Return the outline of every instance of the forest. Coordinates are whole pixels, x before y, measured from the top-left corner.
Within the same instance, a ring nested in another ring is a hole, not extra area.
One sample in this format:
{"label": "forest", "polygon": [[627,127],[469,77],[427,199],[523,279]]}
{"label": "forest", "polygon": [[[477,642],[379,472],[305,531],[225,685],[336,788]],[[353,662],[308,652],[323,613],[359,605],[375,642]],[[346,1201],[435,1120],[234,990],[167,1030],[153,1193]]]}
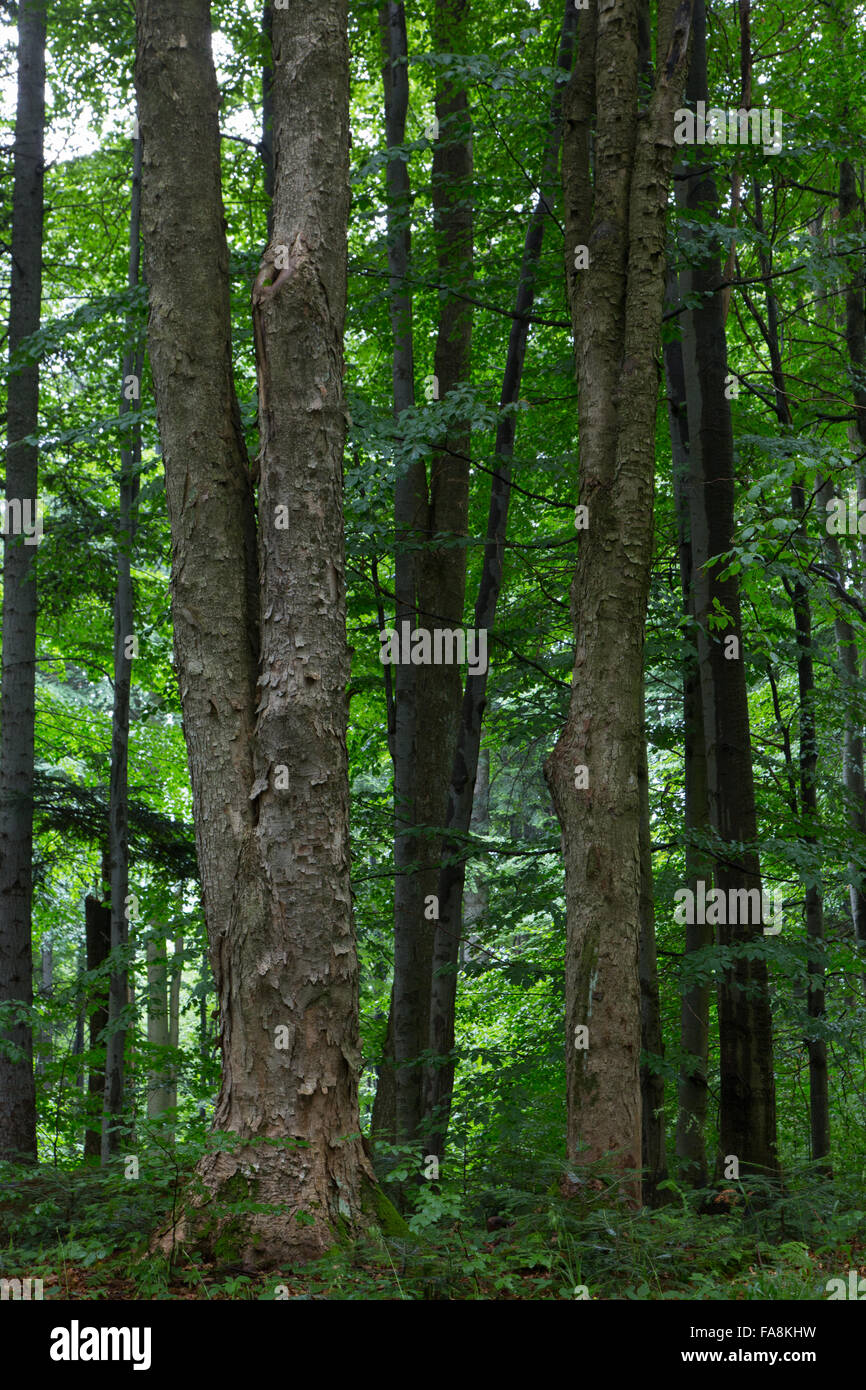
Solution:
{"label": "forest", "polygon": [[[404,0],[0,0],[0,412],[5,435],[0,723],[0,1298],[4,1301],[517,1301],[666,1303],[866,1300],[866,7],[857,0]],[[755,1329],[739,1360],[776,1357]]]}

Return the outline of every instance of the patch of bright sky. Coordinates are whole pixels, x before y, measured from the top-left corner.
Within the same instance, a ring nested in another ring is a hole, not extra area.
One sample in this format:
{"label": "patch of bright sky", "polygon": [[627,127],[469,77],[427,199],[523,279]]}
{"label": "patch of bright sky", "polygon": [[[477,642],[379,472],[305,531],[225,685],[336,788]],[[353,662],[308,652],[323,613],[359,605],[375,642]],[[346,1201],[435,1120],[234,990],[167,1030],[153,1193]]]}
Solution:
{"label": "patch of bright sky", "polygon": [[[115,139],[123,130],[132,133],[133,110],[125,111],[119,105],[113,109],[109,118],[102,126],[92,107],[86,103],[73,113],[62,117],[53,111],[54,99],[51,76],[50,39],[49,42],[46,89],[46,102],[49,118],[45,136],[46,160],[51,163],[73,159],[94,153],[105,141]],[[14,128],[17,94],[17,76],[15,54],[17,36],[16,25],[6,23],[0,30],[0,44],[9,46],[13,55],[6,74],[0,80],[0,107],[4,124],[10,129]],[[222,114],[222,129],[228,133],[252,140],[260,139],[256,112],[249,109],[236,109]],[[213,50],[218,83],[222,86],[228,81],[232,54],[230,42],[216,29],[213,34]],[[83,61],[97,65],[105,58],[96,44],[89,46],[89,56],[82,55]]]}

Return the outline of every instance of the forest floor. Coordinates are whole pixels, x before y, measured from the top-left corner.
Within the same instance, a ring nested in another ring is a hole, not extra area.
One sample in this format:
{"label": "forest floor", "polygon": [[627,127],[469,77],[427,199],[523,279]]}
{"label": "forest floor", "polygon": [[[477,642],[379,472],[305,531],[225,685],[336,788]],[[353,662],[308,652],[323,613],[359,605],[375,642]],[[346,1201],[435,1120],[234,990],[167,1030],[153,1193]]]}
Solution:
{"label": "forest floor", "polygon": [[782,1190],[760,1192],[755,1180],[727,1183],[699,1193],[668,1184],[666,1206],[632,1211],[611,1201],[610,1189],[594,1182],[567,1198],[555,1186],[545,1191],[503,1187],[473,1194],[438,1192],[428,1183],[409,1218],[410,1238],[366,1240],[301,1269],[255,1274],[238,1267],[215,1267],[178,1250],[172,1260],[148,1251],[149,1240],[177,1199],[178,1166],[130,1182],[117,1171],[0,1166],[0,1278],[42,1279],[44,1299],[71,1300],[611,1300],[826,1300],[866,1275],[866,1192],[861,1182],[835,1180],[809,1167],[789,1174]]}

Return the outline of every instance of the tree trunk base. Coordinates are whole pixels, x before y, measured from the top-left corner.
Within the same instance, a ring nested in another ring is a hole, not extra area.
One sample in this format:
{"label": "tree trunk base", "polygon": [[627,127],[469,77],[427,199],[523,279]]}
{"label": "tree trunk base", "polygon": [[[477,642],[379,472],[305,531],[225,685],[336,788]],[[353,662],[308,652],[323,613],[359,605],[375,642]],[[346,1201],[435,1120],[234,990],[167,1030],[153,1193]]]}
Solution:
{"label": "tree trunk base", "polygon": [[[149,1249],[175,1259],[182,1250],[221,1267],[241,1268],[247,1274],[302,1265],[319,1258],[336,1245],[344,1245],[379,1229],[384,1236],[411,1237],[411,1233],[378,1186],[367,1159],[354,1154],[351,1142],[331,1149],[311,1145],[301,1148],[259,1144],[207,1155],[198,1165],[196,1176],[184,1192],[181,1211],[152,1237]],[[348,1173],[355,1173],[350,1187]]]}

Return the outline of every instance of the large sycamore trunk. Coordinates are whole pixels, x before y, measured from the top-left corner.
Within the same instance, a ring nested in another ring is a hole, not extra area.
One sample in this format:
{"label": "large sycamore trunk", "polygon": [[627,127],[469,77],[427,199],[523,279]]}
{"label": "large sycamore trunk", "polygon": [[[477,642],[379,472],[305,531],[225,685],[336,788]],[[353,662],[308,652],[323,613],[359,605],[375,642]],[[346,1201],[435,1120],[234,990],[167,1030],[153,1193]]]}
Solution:
{"label": "large sycamore trunk", "polygon": [[[566,978],[567,1148],[573,1165],[609,1158],[622,1175],[624,1192],[637,1201],[640,1197],[641,1142],[639,945],[641,917],[640,792],[643,714],[643,645],[652,545],[655,416],[658,390],[658,342],[664,284],[666,210],[673,149],[673,114],[681,102],[692,6],[660,4],[656,79],[647,110],[638,121],[639,17],[635,0],[618,0],[580,14],[577,62],[567,94],[563,162],[566,214],[566,262],[574,328],[580,423],[579,502],[588,509],[588,529],[580,531],[579,557],[572,590],[575,654],[571,702],[565,726],[545,768],[563,833],[567,920]],[[580,245],[589,249],[589,268],[581,268]]]}
{"label": "large sycamore trunk", "polygon": [[[144,153],[143,223],[150,302],[150,346],[171,524],[173,618],[211,962],[219,995],[223,1077],[214,1126],[235,1138],[199,1166],[207,1201],[189,1207],[173,1235],[250,1268],[311,1258],[363,1225],[373,1179],[359,1133],[357,965],[349,884],[346,643],[341,490],[345,420],[342,387],[348,201],[348,64],[345,0],[322,0],[273,13],[274,178],[273,235],[252,295],[259,385],[260,471],[258,538],[251,481],[232,381],[228,268],[220,189],[218,109],[207,0],[141,0],[137,69]],[[227,1210],[245,1199],[269,1205],[266,1211]]]}

